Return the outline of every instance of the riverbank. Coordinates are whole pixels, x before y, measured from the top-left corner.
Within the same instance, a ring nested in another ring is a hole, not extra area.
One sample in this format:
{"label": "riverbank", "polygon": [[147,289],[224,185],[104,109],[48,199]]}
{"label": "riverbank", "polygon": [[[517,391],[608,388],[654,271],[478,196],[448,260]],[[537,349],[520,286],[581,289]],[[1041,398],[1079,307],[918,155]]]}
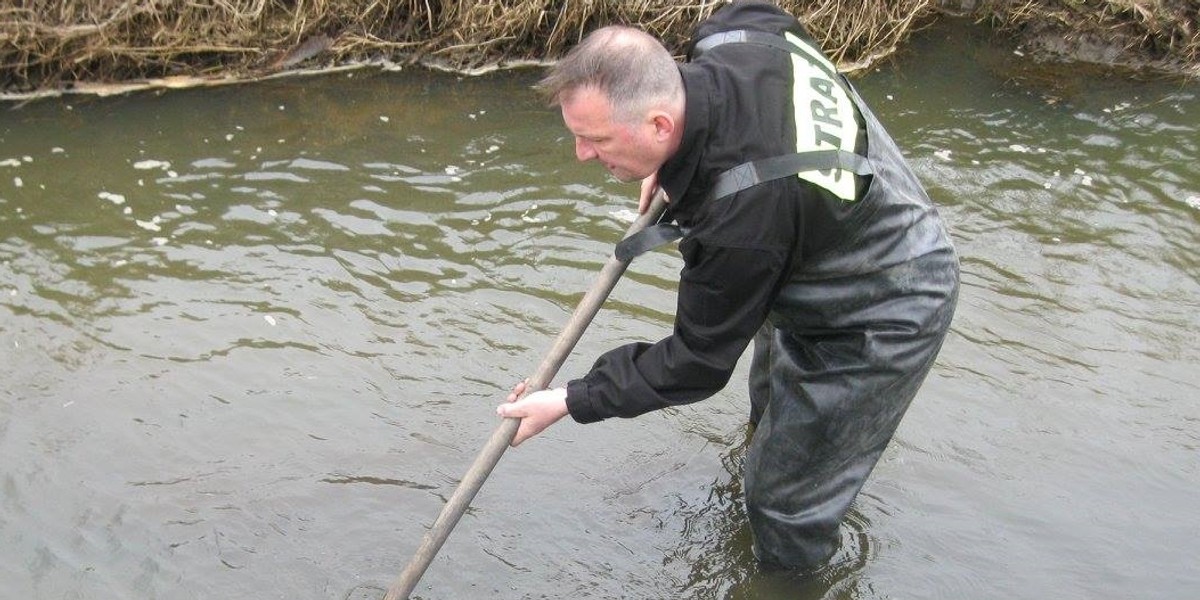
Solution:
{"label": "riverbank", "polygon": [[[416,64],[468,73],[553,61],[589,31],[606,23],[635,23],[660,37],[672,49],[680,51],[695,25],[723,3],[703,0],[671,4],[606,0],[566,3],[550,0],[497,0],[428,2],[424,0],[377,0],[368,3],[339,0],[311,3],[278,3],[267,0],[211,0],[168,4],[154,0],[67,0],[0,10],[0,98],[22,99],[67,93],[112,94],[142,88],[166,88],[221,84],[371,65],[392,68]],[[1192,77],[1200,76],[1200,8],[1188,0],[1004,0],[982,3],[972,0],[872,0],[857,3],[832,0],[782,0],[778,3],[802,19],[827,51],[847,71],[861,70],[897,52],[914,32],[948,16],[969,17],[998,35],[1014,40],[1031,61],[1084,62],[1125,70]]]}

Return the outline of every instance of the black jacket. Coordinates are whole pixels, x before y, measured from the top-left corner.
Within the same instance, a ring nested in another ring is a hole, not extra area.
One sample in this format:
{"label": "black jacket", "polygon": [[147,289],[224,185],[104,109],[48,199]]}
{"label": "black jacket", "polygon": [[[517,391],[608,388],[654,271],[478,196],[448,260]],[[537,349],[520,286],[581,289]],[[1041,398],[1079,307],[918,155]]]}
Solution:
{"label": "black jacket", "polygon": [[[575,421],[587,423],[615,416],[630,417],[663,407],[686,404],[709,397],[726,385],[740,356],[771,313],[782,308],[781,295],[819,300],[821,292],[928,252],[947,242],[912,234],[912,226],[926,216],[937,220],[925,195],[889,139],[883,139],[889,155],[874,159],[893,163],[881,184],[896,182],[901,194],[867,193],[875,177],[839,173],[852,183],[839,194],[796,175],[766,182],[723,198],[711,198],[711,188],[719,173],[746,162],[795,152],[813,136],[821,137],[832,108],[821,106],[830,83],[819,76],[797,82],[793,53],[753,44],[727,44],[707,50],[680,66],[687,97],[682,146],[659,171],[659,182],[672,200],[666,216],[689,230],[678,246],[683,257],[674,333],[655,344],[633,343],[602,354],[588,374],[568,383],[567,407]],[[749,30],[796,36],[792,40],[811,41],[795,19],[769,3],[736,2],[721,9],[697,28],[693,43],[720,31]],[[837,112],[854,153],[867,156],[867,143],[887,136],[848,86],[837,81],[843,102],[852,97],[853,109]],[[799,307],[803,312],[827,313],[831,306]],[[803,327],[823,327],[819,319]],[[834,290],[836,296],[845,298],[846,290]],[[902,209],[885,210],[891,203]]]}

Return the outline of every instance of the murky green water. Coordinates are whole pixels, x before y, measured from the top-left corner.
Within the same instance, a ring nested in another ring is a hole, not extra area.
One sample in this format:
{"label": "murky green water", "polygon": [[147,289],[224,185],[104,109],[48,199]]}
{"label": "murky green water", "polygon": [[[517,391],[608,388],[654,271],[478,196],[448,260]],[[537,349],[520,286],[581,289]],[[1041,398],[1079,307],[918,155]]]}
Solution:
{"label": "murky green water", "polygon": [[[625,227],[636,190],[606,181],[594,165],[577,165],[556,114],[540,106],[527,88],[537,73],[509,73],[475,79],[409,71],[354,74],[109,99],[69,98],[0,111],[0,598],[376,598],[404,565],[496,423],[492,409],[514,381],[530,374]],[[506,456],[423,579],[417,593],[423,598],[1195,598],[1200,592],[1195,491],[1200,488],[1200,345],[1200,142],[1200,86],[1093,79],[1051,87],[1027,81],[1008,53],[949,29],[929,32],[901,60],[858,81],[944,209],[962,256],[964,287],[954,330],[936,368],[852,513],[835,566],[815,581],[800,583],[755,572],[739,502],[738,474],[747,403],[742,372],[725,393],[692,407],[585,427],[567,422]],[[571,377],[614,344],[668,333],[679,257],[660,252],[639,258],[562,371]]]}

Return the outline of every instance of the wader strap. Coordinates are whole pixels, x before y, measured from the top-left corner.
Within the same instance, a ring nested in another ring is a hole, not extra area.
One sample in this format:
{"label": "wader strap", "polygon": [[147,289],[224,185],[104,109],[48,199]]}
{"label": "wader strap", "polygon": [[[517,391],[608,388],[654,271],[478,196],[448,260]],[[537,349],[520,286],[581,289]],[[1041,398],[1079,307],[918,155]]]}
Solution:
{"label": "wader strap", "polygon": [[808,171],[823,171],[834,169],[848,171],[860,176],[872,175],[872,170],[869,162],[865,157],[839,149],[787,154],[744,163],[721,173],[716,178],[712,190],[712,199],[720,199],[764,182],[795,175]]}
{"label": "wader strap", "polygon": [[[832,149],[782,155],[741,164],[718,175],[712,190],[712,199],[723,198],[758,184],[810,171],[825,171],[836,169],[850,172],[860,176],[867,176],[873,173],[869,162],[865,157],[840,149]],[[808,55],[801,47],[782,36],[764,32],[745,30],[732,30],[707,36],[696,43],[691,53],[696,56],[717,46],[732,43],[744,43],[769,47],[804,57]],[[846,82],[844,77],[820,61],[807,60],[828,75],[831,80]]]}
{"label": "wader strap", "polygon": [[614,254],[617,259],[626,262],[648,251],[681,238],[685,235],[686,230],[678,225],[671,223],[662,223],[645,228],[624,239],[616,245]]}
{"label": "wader strap", "polygon": [[[733,30],[709,35],[697,42],[692,51],[693,57],[698,56],[704,52],[718,46],[730,43],[746,43],[754,45],[765,46],[803,56],[807,54],[798,46],[782,36],[764,32],[745,30]],[[830,69],[823,63],[812,61],[814,65],[818,67],[833,79],[840,79],[840,74]]]}
{"label": "wader strap", "polygon": [[[712,191],[712,199],[720,199],[762,183],[811,171],[826,171],[837,169],[863,176],[872,175],[871,165],[865,157],[840,149],[832,149],[782,155],[741,164],[717,175]],[[807,54],[804,50],[784,37],[769,33],[746,30],[735,30],[710,35],[698,41],[691,52],[694,57],[717,46],[730,43],[746,43],[773,48],[802,56]],[[687,231],[676,224],[662,223],[646,228],[616,244],[615,257],[626,262],[645,252],[681,238]],[[844,79],[840,74],[818,61],[810,61],[833,79]]]}

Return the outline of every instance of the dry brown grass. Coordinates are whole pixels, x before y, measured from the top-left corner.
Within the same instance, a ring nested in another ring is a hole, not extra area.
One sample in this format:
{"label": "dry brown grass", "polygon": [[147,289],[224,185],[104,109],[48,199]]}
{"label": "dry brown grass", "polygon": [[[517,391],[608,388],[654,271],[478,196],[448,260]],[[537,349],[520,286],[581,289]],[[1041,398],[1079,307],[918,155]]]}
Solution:
{"label": "dry brown grass", "polygon": [[[725,2],[718,0],[683,2],[670,2],[639,0],[491,0],[469,1],[444,3],[439,21],[444,25],[437,32],[430,53],[458,66],[469,66],[515,58],[543,58],[560,56],[590,31],[601,26],[614,23],[636,25],[654,34],[676,51],[680,51],[694,27]],[[812,32],[839,62],[855,62],[890,50],[919,24],[933,15],[931,0],[873,0],[851,3],[828,0],[781,0],[779,4],[808,23]]]}
{"label": "dry brown grass", "polygon": [[[593,28],[610,23],[639,24],[679,51],[694,26],[724,2],[717,0],[664,1],[636,0],[10,0],[0,7],[0,93],[70,86],[77,82],[118,82],[157,77],[214,75],[252,77],[306,63],[325,65],[374,59],[433,62],[464,70],[508,60],[556,58]],[[1195,0],[996,0],[978,9],[981,16],[992,15],[1008,28],[1061,27],[1062,31],[1121,37],[1130,50],[1195,62],[1200,55],[1200,31]],[[892,52],[917,28],[931,21],[937,14],[937,0],[779,0],[780,4],[801,18],[830,54],[843,65],[863,65]]]}
{"label": "dry brown grass", "polygon": [[[16,6],[0,9],[0,90],[11,91],[68,86],[75,82],[117,82],[143,78],[216,74],[250,77],[296,65],[313,56],[322,64],[378,58],[400,61],[423,60],[465,70],[510,59],[554,59],[589,32],[606,23],[638,24],[678,50],[697,24],[723,3],[718,0],[675,2],[638,0],[375,0],[369,2],[342,0],[17,0]],[[873,0],[845,5],[831,0],[785,1],[780,4],[811,21],[813,34],[830,48],[837,59],[850,63],[887,52],[903,39],[920,18],[930,16],[929,0]]]}

